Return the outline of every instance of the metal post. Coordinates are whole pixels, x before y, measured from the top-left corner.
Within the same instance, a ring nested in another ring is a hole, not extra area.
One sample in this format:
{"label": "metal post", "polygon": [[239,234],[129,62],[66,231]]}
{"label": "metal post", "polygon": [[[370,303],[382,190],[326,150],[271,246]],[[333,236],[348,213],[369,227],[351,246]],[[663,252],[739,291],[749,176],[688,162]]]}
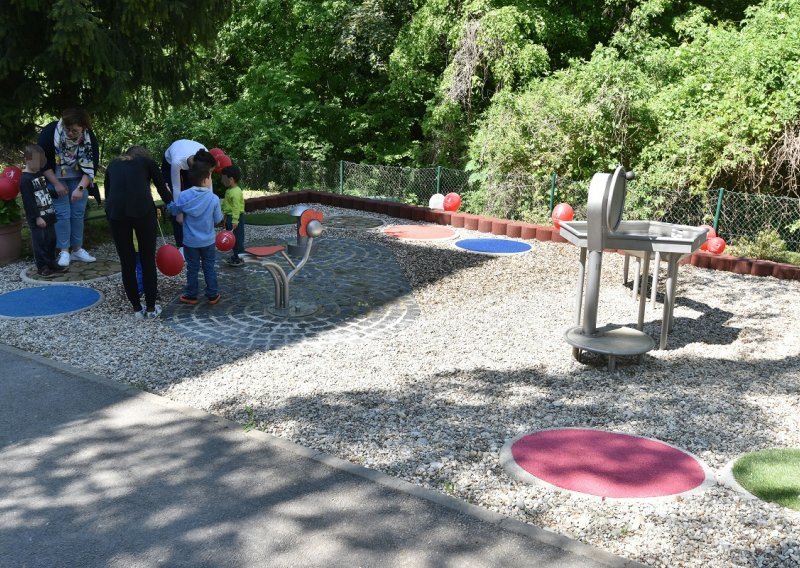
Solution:
{"label": "metal post", "polygon": [[724,192],[724,187],[719,189],[717,205],[715,214],[713,224],[714,231],[717,232],[718,230],[719,219],[721,211],[722,204]]}
{"label": "metal post", "polygon": [[441,166],[437,166],[436,179],[436,192],[437,194],[441,193],[440,188],[441,190]]}
{"label": "metal post", "polygon": [[554,207],[555,194],[556,186],[557,174],[553,172],[551,179],[551,187],[549,205],[549,212],[552,216],[552,214]]}
{"label": "metal post", "polygon": [[344,161],[340,160],[339,165],[339,191],[340,195],[343,194],[343,162]]}

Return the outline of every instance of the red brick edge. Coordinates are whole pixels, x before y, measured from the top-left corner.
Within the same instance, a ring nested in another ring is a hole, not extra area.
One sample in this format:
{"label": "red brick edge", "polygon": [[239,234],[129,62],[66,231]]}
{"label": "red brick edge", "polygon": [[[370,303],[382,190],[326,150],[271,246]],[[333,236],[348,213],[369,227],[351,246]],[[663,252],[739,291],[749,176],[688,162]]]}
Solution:
{"label": "red brick edge", "polygon": [[[249,212],[267,208],[274,208],[310,202],[339,207],[386,214],[393,217],[469,229],[500,236],[563,243],[567,242],[554,227],[469,214],[432,210],[427,207],[415,206],[389,201],[372,199],[308,190],[245,199],[245,210]],[[729,255],[716,255],[703,251],[698,251],[681,261],[681,264],[691,264],[696,267],[764,277],[769,276],[786,280],[800,280],[800,267],[790,264],[736,257]]]}

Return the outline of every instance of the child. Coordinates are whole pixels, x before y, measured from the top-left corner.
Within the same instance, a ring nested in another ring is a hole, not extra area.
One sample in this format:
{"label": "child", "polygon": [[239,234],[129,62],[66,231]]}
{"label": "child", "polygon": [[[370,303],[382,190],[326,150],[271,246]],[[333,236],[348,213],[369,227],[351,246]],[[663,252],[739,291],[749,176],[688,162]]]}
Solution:
{"label": "child", "polygon": [[[173,215],[183,214],[183,241],[187,272],[187,284],[185,294],[180,297],[180,303],[194,305],[198,304],[198,272],[202,264],[206,288],[205,293],[209,304],[216,304],[220,301],[215,263],[216,257],[215,241],[216,237],[214,227],[223,220],[219,198],[212,192],[211,172],[213,168],[204,160],[196,160],[188,172],[188,182],[193,185],[189,189],[182,191],[176,200],[168,206]],[[197,154],[209,154],[205,150],[200,150]],[[215,164],[211,154],[211,164]]]}
{"label": "child", "polygon": [[25,167],[20,182],[20,189],[26,217],[30,228],[34,256],[39,276],[43,278],[51,278],[57,273],[65,272],[66,268],[57,264],[55,259],[56,241],[55,228],[56,214],[53,202],[55,195],[55,190],[48,190],[47,181],[42,172],[46,159],[44,150],[39,145],[27,145],[24,150]]}
{"label": "child", "polygon": [[236,240],[231,258],[226,261],[228,265],[236,267],[244,265],[244,261],[238,256],[244,252],[244,213],[245,205],[242,191],[238,184],[241,177],[241,171],[237,166],[232,165],[222,169],[221,174],[222,183],[227,189],[221,206],[225,219],[225,229],[233,231]]}

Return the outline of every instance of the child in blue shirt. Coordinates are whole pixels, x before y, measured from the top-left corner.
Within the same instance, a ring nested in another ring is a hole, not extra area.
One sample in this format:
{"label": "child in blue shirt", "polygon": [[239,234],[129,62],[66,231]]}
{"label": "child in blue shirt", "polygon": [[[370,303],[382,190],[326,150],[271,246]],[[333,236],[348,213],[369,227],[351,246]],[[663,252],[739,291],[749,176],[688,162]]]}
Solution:
{"label": "child in blue shirt", "polygon": [[[185,294],[180,297],[181,304],[198,305],[198,272],[202,266],[206,286],[205,293],[209,304],[217,304],[220,299],[216,269],[215,225],[224,220],[219,198],[212,192],[211,172],[214,164],[213,155],[210,162],[196,159],[189,171],[188,180],[194,186],[181,192],[177,199],[168,205],[171,215],[183,214],[183,244],[187,273],[187,283]],[[202,149],[198,154],[206,152]]]}

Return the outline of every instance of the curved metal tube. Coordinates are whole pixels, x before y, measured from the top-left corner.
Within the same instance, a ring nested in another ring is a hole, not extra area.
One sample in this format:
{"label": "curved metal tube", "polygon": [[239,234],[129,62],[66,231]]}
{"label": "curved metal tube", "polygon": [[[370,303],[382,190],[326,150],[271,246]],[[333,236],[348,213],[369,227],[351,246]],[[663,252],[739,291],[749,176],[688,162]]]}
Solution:
{"label": "curved metal tube", "polygon": [[290,280],[300,271],[307,262],[310,257],[311,252],[314,240],[314,237],[309,237],[307,243],[302,259],[300,261],[288,275],[287,280],[287,287]]}
{"label": "curved metal tube", "polygon": [[262,262],[262,266],[269,271],[273,279],[275,286],[275,304],[276,308],[285,308],[288,306],[289,292],[288,288],[289,284],[287,277],[281,266],[272,262]]}

